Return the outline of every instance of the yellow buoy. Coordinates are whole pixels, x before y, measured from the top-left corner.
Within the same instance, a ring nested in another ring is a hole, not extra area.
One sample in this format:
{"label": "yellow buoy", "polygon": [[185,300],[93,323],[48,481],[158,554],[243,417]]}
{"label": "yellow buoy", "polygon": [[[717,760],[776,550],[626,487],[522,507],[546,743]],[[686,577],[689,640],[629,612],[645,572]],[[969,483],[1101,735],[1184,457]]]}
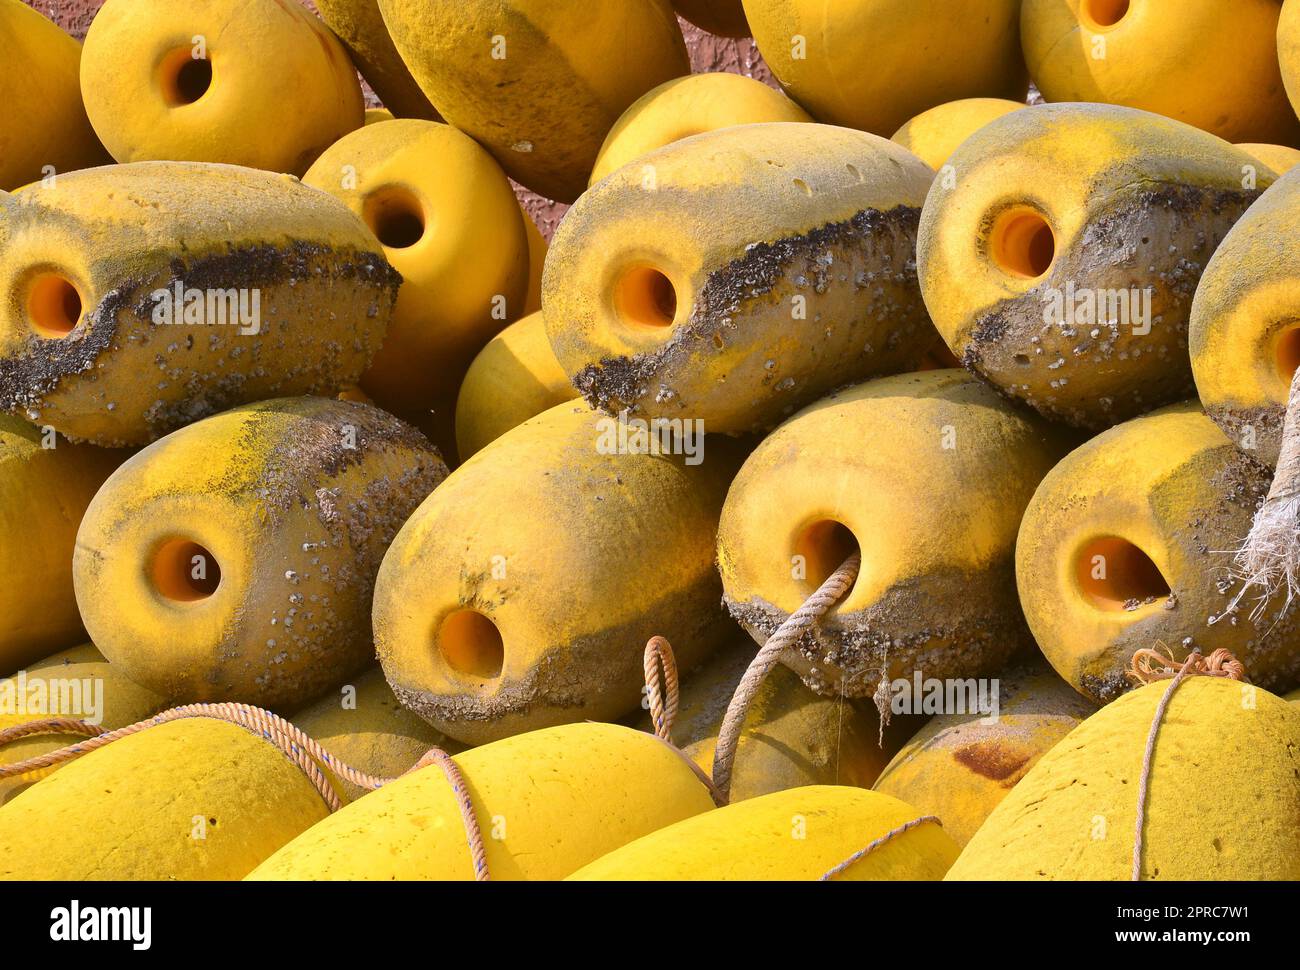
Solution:
{"label": "yellow buoy", "polygon": [[[453,754],[464,748],[438,732],[417,716],[400,705],[378,666],[372,666],[356,677],[327,693],[291,718],[293,724],[318,743],[336,760],[365,773],[380,778],[395,778],[414,766],[425,753],[435,746]],[[322,765],[332,786],[344,801],[353,801],[369,791],[339,777]]]}
{"label": "yellow buoy", "polygon": [[1016,550],[1018,587],[1025,615],[1044,655],[1069,684],[1101,704],[1133,687],[1124,674],[1136,649],[1164,643],[1181,658],[1195,646],[1206,655],[1223,646],[1242,660],[1254,681],[1269,688],[1287,685],[1300,674],[1294,617],[1282,615],[1277,602],[1256,621],[1249,602],[1236,615],[1225,615],[1234,591],[1231,579],[1232,552],[1249,531],[1255,510],[1269,488],[1269,475],[1231,442],[1193,403],[1169,407],[1110,429],[1069,454],[1044,478],[1025,513]]}
{"label": "yellow buoy", "polygon": [[1239,143],[1236,147],[1246,152],[1262,162],[1279,175],[1283,175],[1300,162],[1300,149],[1282,145],[1255,143]]}
{"label": "yellow buoy", "polygon": [[425,430],[449,453],[454,447],[451,428],[452,407],[463,375],[476,354],[507,322],[523,315],[529,274],[529,247],[521,212],[507,178],[489,154],[467,136],[445,124],[416,120],[399,120],[352,133],[330,148],[305,175],[304,182],[338,197],[369,226],[382,245],[385,256],[403,279],[384,344],[361,380],[361,388],[382,407]]}
{"label": "yellow buoy", "polygon": [[0,33],[4,38],[4,55],[0,62],[0,101],[5,105],[0,124],[0,190],[9,190],[65,172],[106,163],[111,160],[92,129],[83,104],[79,79],[81,44],[22,0],[0,0]]}
{"label": "yellow buoy", "polygon": [[126,453],[75,445],[13,417],[0,415],[0,536],[0,576],[6,577],[0,585],[0,675],[6,675],[46,655],[85,639],[74,596],[71,562],[78,527],[85,511],[99,487],[126,457]]}
{"label": "yellow buoy", "polygon": [[989,0],[976,4],[955,4],[948,0],[838,0],[834,5],[821,0],[744,0],[745,13],[761,54],[787,92],[821,122],[852,127],[887,136],[922,111],[953,100],[974,97],[996,97],[1023,101],[1029,85],[1019,43],[1020,0]]}
{"label": "yellow buoy", "polygon": [[[637,838],[713,808],[707,789],[681,755],[651,735],[615,725],[586,722],[531,732],[458,754],[454,759],[463,775],[482,835],[491,880],[556,880]],[[288,844],[250,874],[252,880],[470,880],[475,874],[458,803],[444,772],[435,764],[403,778],[346,807]]]}
{"label": "yellow buoy", "polygon": [[557,724],[583,720],[613,720],[634,711],[643,687],[642,650],[648,638],[659,633],[677,645],[682,666],[690,670],[729,633],[713,558],[713,540],[724,495],[741,457],[735,444],[680,427],[678,437],[637,428],[573,402],[556,406],[503,435],[455,471],[408,520],[384,559],[374,597],[374,636],[380,661],[399,699],[449,736],[474,745]]}
{"label": "yellow buoy", "polygon": [[1281,178],[1249,211],[1220,244],[1201,279],[1192,308],[1189,337],[1192,368],[1198,394],[1208,414],[1238,447],[1271,466],[1278,460],[1290,386],[1300,358],[1300,259],[1287,242],[1300,213],[1300,173]]}
{"label": "yellow buoy", "polygon": [[[626,845],[577,871],[571,878],[578,881],[663,880],[782,881],[818,879],[874,842],[924,814],[892,797],[864,789],[829,786],[811,786],[758,797],[690,818]],[[927,821],[897,835],[832,878],[845,881],[940,880],[958,856],[958,847],[939,825]]]}
{"label": "yellow buoy", "polygon": [[546,334],[544,321],[541,313],[534,313],[508,327],[490,341],[474,360],[462,384],[456,407],[457,443],[461,459],[466,460],[506,432],[554,406],[573,399],[578,395],[555,357]]}
{"label": "yellow buoy", "polygon": [[1187,347],[1188,319],[1197,282],[1221,239],[1276,176],[1246,153],[1203,131],[1147,112],[1101,104],[1041,105],[998,118],[965,141],[949,159],[950,174],[938,176],[921,218],[917,252],[921,288],[931,317],[956,357],[1007,394],[1055,420],[1097,430],[1192,395]]}
{"label": "yellow buoy", "polygon": [[717,556],[728,608],[759,642],[764,642],[856,550],[862,554],[862,567],[856,582],[835,607],[782,658],[817,692],[871,698],[886,681],[977,677],[997,670],[1029,639],[1016,599],[1012,553],[1021,516],[1041,478],[1068,448],[1071,438],[1030,413],[1010,406],[979,380],[960,370],[937,370],[870,381],[833,394],[793,416],[754,449],[730,488],[719,526]]}
{"label": "yellow buoy", "polygon": [[901,748],[877,779],[874,788],[943,819],[944,829],[961,847],[967,843],[991,813],[1042,756],[1097,709],[1038,658],[1030,664],[1014,667],[997,674],[997,708],[990,713],[942,710]]}
{"label": "yellow buoy", "polygon": [[[1179,686],[1162,721],[1149,779],[1141,870],[1143,880],[1300,880],[1300,834],[1293,822],[1300,810],[1300,709],[1261,689],[1220,678],[1193,676]],[[1156,710],[1170,683],[1163,680],[1140,688],[1089,718],[1048,752],[991,814],[947,874],[951,880],[1125,880],[1131,876],[1143,755]]]}
{"label": "yellow buoy", "polygon": [[1158,113],[1205,130],[1231,141],[1291,142],[1300,136],[1300,126],[1290,109],[1278,67],[1279,3],[1275,0],[1181,0],[1175,5],[1124,0],[1024,0],[1021,16],[1021,37],[1029,70],[1046,100],[1056,102],[1107,102]]}
{"label": "yellow buoy", "polygon": [[96,495],[78,533],[73,568],[78,603],[90,634],[107,658],[132,679],[177,702],[232,701],[278,708],[295,708],[363,667],[372,654],[369,617],[372,586],[381,558],[403,522],[447,473],[435,449],[417,431],[371,405],[319,398],[271,400],[225,412],[168,436],[127,461]]}
{"label": "yellow buoy", "polygon": [[[898,718],[886,730],[881,741],[878,712],[868,704],[841,698],[824,698],[812,693],[794,672],[780,664],[767,674],[749,709],[737,745],[729,798],[733,802],[808,785],[841,785],[869,788],[893,753],[918,725],[918,719]],[[681,688],[680,707],[672,729],[673,741],[707,773],[712,773],[717,738],[727,707],[756,651],[755,643],[743,634],[708,660],[700,669],[686,676]],[[654,730],[648,717],[642,720],[643,730]]]}
{"label": "yellow buoy", "polygon": [[606,135],[589,180],[592,185],[627,164],[657,149],[687,137],[722,128],[745,124],[777,122],[809,122],[813,120],[805,111],[780,92],[752,78],[732,73],[718,72],[695,74],[670,80],[646,93],[626,110]]}
{"label": "yellow buoy", "polygon": [[287,842],[326,816],[328,807],[301,769],[265,739],[228,722],[197,718],[150,727],[61,767],[0,808],[0,880],[239,880]]}
{"label": "yellow buoy", "polygon": [[588,402],[613,414],[626,409],[639,416],[704,420],[708,432],[732,433],[764,430],[836,387],[871,376],[908,370],[938,341],[923,306],[914,272],[915,229],[934,171],[892,142],[861,132],[815,124],[771,123],[724,128],[669,145],[633,162],[598,183],[569,211],[552,241],[543,282],[543,311],[554,352]]}
{"label": "yellow buoy", "polygon": [[[121,728],[142,720],[168,706],[165,698],[129,680],[118,667],[101,659],[73,660],[50,658],[45,662],[33,664],[13,677],[0,681],[0,730],[53,717],[84,721],[108,731]],[[0,766],[14,764],[85,740],[86,734],[53,733],[28,736],[0,745]],[[0,805],[5,804],[56,769],[36,769],[28,774],[0,779]]]}
{"label": "yellow buoy", "polygon": [[334,34],[300,4],[268,0],[194,0],[180,5],[168,0],[107,0],[97,13],[87,34],[81,67],[81,86],[89,118],[106,147],[119,162],[158,160],[221,162],[301,175],[332,142],[364,124],[364,100],[354,64]]}
{"label": "yellow buoy", "polygon": [[155,162],[100,168],[61,176],[52,190],[33,186],[0,202],[0,387],[0,407],[75,438],[106,446],[144,444],[207,415],[252,400],[300,394],[331,394],[356,381],[383,339],[400,281],[364,224],[336,200],[289,177],[229,166]]}
{"label": "yellow buoy", "polygon": [[392,113],[400,117],[439,120],[436,112],[403,62],[385,26],[377,0],[317,0],[315,5],[326,24],[345,45],[357,67],[383,103]]}
{"label": "yellow buoy", "polygon": [[998,118],[1026,107],[1026,103],[994,98],[971,98],[946,103],[927,110],[908,121],[894,133],[891,139],[920,158],[936,170],[942,169],[958,146],[977,131]]}
{"label": "yellow buoy", "polygon": [[466,0],[453,4],[413,4],[403,0],[379,0],[380,9],[398,51],[425,94],[448,122],[486,146],[511,177],[547,198],[570,203],[583,191],[605,134],[625,109],[645,92],[671,78],[690,74],[690,62],[669,0],[643,0],[595,4],[557,3],[552,0]]}

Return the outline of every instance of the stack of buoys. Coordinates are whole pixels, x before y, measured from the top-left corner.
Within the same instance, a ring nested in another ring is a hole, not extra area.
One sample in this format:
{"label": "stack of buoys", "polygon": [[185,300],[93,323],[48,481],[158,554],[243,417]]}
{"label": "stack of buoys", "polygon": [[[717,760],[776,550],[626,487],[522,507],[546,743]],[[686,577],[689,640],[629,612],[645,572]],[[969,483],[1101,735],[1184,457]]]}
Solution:
{"label": "stack of buoys", "polygon": [[[0,713],[0,880],[659,880],[1300,879],[1300,266],[1288,230],[1300,221],[1300,0],[1162,5],[1111,0],[724,0],[460,0],[318,0],[319,15],[286,0],[105,0],[82,44],[20,0],[0,0]],[[772,71],[692,73],[687,37],[725,36]]]}

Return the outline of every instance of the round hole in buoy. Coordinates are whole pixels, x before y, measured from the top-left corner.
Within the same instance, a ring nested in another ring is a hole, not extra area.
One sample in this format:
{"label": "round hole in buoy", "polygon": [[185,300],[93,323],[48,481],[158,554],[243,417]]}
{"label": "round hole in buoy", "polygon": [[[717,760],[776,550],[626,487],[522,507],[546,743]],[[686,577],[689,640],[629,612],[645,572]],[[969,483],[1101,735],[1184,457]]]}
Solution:
{"label": "round hole in buoy", "polygon": [[1017,277],[1036,279],[1045,275],[1051,267],[1055,257],[1055,236],[1046,218],[1037,210],[1020,207],[1004,212],[995,222],[990,241],[990,253],[995,264],[1005,272]]}
{"label": "round hole in buoy", "polygon": [[1130,8],[1130,0],[1084,0],[1082,11],[1086,22],[1089,26],[1101,28],[1116,26],[1128,13]]}
{"label": "round hole in buoy", "polygon": [[475,610],[463,609],[452,613],[443,620],[437,633],[437,646],[447,663],[458,672],[486,679],[500,677],[504,664],[504,645],[499,629],[487,616]]}
{"label": "round hole in buoy", "polygon": [[158,81],[164,102],[170,107],[175,108],[194,104],[203,98],[211,88],[213,81],[213,67],[210,59],[195,57],[192,49],[187,47],[174,50],[164,58],[160,67]]}
{"label": "round hole in buoy", "polygon": [[29,322],[34,332],[47,339],[61,339],[69,335],[79,323],[83,313],[83,303],[79,292],[72,282],[58,273],[43,273],[36,276],[28,286],[26,306]]}
{"label": "round hole in buoy", "polygon": [[1170,586],[1153,560],[1135,544],[1125,539],[1111,536],[1094,539],[1080,549],[1076,563],[1076,573],[1079,586],[1086,598],[1097,608],[1108,611],[1123,611],[1127,604],[1143,604],[1149,601],[1165,599],[1170,595]]}
{"label": "round hole in buoy", "polygon": [[363,202],[363,218],[374,234],[385,247],[392,249],[404,249],[412,247],[423,239],[427,227],[424,207],[413,192],[403,186],[389,185],[370,193]]}
{"label": "round hole in buoy", "polygon": [[624,272],[615,286],[614,301],[619,316],[628,323],[649,328],[666,328],[672,326],[676,318],[678,302],[676,290],[670,278],[660,270],[647,266],[636,266]]}
{"label": "round hole in buoy", "polygon": [[802,568],[802,585],[809,594],[821,586],[843,563],[853,552],[860,552],[859,542],[852,532],[843,524],[832,519],[822,519],[805,527],[795,540],[794,556],[803,558],[794,560],[794,569]]}
{"label": "round hole in buoy", "polygon": [[1289,384],[1300,365],[1300,326],[1284,331],[1277,339],[1274,350],[1274,357],[1278,373]]}
{"label": "round hole in buoy", "polygon": [[193,602],[208,598],[216,592],[221,582],[221,569],[216,557],[201,544],[187,538],[173,538],[164,542],[155,553],[150,570],[150,574],[154,587],[164,598],[179,602]]}

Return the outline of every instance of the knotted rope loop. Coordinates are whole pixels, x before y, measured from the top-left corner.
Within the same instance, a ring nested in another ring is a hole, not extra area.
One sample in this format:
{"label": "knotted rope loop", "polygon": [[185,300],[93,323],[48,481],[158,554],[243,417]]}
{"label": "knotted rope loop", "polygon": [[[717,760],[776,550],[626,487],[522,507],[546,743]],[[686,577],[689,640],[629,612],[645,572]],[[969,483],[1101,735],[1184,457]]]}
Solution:
{"label": "knotted rope loop", "polygon": [[1131,874],[1131,881],[1140,881],[1149,788],[1157,737],[1175,692],[1186,679],[1192,676],[1211,676],[1246,682],[1245,667],[1228,651],[1222,648],[1215,650],[1206,660],[1195,647],[1180,665],[1166,647],[1163,654],[1157,649],[1143,648],[1134,653],[1127,676],[1139,683],[1148,684],[1163,680],[1170,681],[1161,698],[1154,715],[1147,739],[1140,778]]}
{"label": "knotted rope loop", "polygon": [[644,652],[644,671],[647,700],[655,735],[665,741],[672,744],[672,729],[679,707],[679,685],[678,672],[673,651],[668,641],[663,636],[654,636],[647,642]]}

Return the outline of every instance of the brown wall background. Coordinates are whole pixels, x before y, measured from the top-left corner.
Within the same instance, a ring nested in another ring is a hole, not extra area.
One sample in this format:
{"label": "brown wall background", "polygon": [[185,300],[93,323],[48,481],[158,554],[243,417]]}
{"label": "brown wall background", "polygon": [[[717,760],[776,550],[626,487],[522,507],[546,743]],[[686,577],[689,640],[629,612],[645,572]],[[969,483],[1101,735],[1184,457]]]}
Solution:
{"label": "brown wall background", "polygon": [[[717,37],[706,33],[682,19],[681,24],[691,58],[694,73],[723,71],[751,76],[776,88],[776,82],[751,39],[737,40]],[[105,0],[25,0],[29,5],[43,13],[79,39],[83,39],[94,15]],[[550,201],[516,185],[515,189],[522,203],[548,240],[567,207]],[[299,0],[309,9],[316,12],[313,0]],[[366,90],[369,103],[379,103],[367,86]]]}

